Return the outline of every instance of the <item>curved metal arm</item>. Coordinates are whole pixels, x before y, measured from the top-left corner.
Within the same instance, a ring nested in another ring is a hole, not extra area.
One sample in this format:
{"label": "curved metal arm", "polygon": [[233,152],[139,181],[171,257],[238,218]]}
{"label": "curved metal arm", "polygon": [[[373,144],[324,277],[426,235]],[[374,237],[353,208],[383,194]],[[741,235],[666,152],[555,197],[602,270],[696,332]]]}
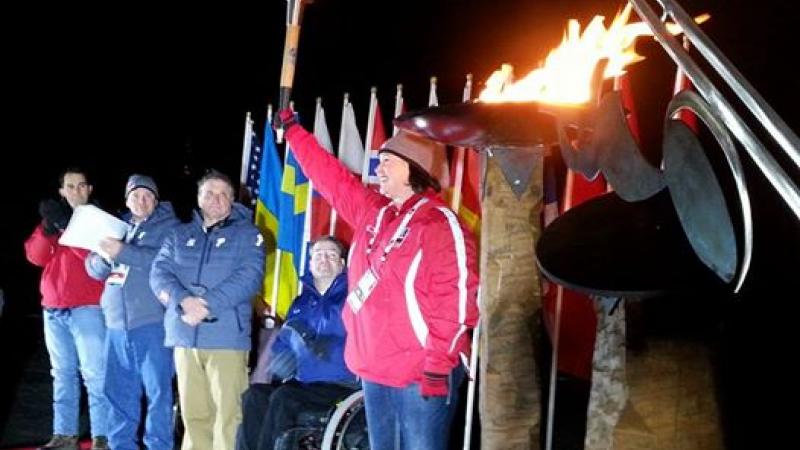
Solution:
{"label": "curved metal arm", "polygon": [[[706,101],[718,111],[724,122],[734,136],[740,141],[760,170],[780,195],[796,216],[800,219],[800,189],[788,176],[717,88],[688,54],[680,43],[669,33],[659,17],[646,0],[629,0],[641,18],[649,25],[655,36],[667,53],[686,74]],[[753,88],[694,22],[691,17],[673,0],[658,0],[664,11],[665,15],[669,15],[681,27],[691,43],[729,85],[741,102],[747,106],[759,122],[770,134],[781,148],[800,169],[800,140],[797,136]]]}

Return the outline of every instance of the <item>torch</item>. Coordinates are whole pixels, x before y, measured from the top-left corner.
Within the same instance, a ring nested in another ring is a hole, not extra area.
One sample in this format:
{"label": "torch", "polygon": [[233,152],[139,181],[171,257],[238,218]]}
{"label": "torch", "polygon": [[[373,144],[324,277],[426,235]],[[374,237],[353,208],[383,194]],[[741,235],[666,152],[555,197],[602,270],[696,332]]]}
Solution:
{"label": "torch", "polygon": [[[278,111],[289,107],[291,91],[293,84],[298,51],[298,47],[300,32],[300,25],[302,18],[302,12],[304,3],[312,3],[314,0],[287,0],[287,19],[284,50],[282,64],[280,82],[280,98]],[[283,130],[282,128],[277,131],[277,135],[276,139],[277,143],[282,143],[283,139]]]}

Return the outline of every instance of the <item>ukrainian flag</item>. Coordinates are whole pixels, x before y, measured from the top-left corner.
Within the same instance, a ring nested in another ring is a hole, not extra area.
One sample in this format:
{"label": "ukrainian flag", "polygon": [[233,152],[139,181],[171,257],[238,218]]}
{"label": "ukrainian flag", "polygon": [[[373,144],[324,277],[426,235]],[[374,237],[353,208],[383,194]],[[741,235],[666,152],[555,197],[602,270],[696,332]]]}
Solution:
{"label": "ukrainian flag", "polygon": [[256,207],[255,222],[265,239],[267,254],[262,299],[268,304],[272,305],[273,282],[275,274],[275,259],[279,232],[279,215],[281,183],[283,175],[282,168],[271,125],[267,120],[264,132],[264,143],[262,151],[258,197]]}

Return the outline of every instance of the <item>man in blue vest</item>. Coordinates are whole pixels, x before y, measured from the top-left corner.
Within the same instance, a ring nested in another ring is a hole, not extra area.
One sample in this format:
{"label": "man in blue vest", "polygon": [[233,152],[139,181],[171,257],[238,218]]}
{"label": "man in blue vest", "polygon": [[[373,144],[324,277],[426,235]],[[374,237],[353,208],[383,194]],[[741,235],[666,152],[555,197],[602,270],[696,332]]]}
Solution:
{"label": "man in blue vest", "polygon": [[285,431],[297,425],[298,415],[305,410],[328,410],[339,400],[354,392],[358,386],[355,377],[346,367],[343,356],[345,332],[341,317],[341,309],[347,295],[347,276],[345,272],[344,246],[333,236],[323,236],[310,245],[310,273],[304,275],[302,293],[295,299],[286,317],[286,321],[270,349],[271,357],[267,370],[273,379],[273,384],[253,384],[245,393],[242,399],[244,418],[237,440],[237,450],[273,449],[277,438]]}

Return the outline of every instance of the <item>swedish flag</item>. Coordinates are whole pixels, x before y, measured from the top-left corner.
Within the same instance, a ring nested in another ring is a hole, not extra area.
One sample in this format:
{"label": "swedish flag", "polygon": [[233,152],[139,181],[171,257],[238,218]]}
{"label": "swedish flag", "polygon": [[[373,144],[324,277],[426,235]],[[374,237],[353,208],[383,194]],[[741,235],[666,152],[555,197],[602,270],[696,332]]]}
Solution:
{"label": "swedish flag", "polygon": [[287,147],[286,158],[284,164],[280,196],[278,247],[280,255],[280,269],[277,308],[278,315],[284,317],[294,298],[298,295],[300,270],[302,262],[303,247],[305,236],[305,217],[309,192],[309,181],[302,171],[291,150]]}

